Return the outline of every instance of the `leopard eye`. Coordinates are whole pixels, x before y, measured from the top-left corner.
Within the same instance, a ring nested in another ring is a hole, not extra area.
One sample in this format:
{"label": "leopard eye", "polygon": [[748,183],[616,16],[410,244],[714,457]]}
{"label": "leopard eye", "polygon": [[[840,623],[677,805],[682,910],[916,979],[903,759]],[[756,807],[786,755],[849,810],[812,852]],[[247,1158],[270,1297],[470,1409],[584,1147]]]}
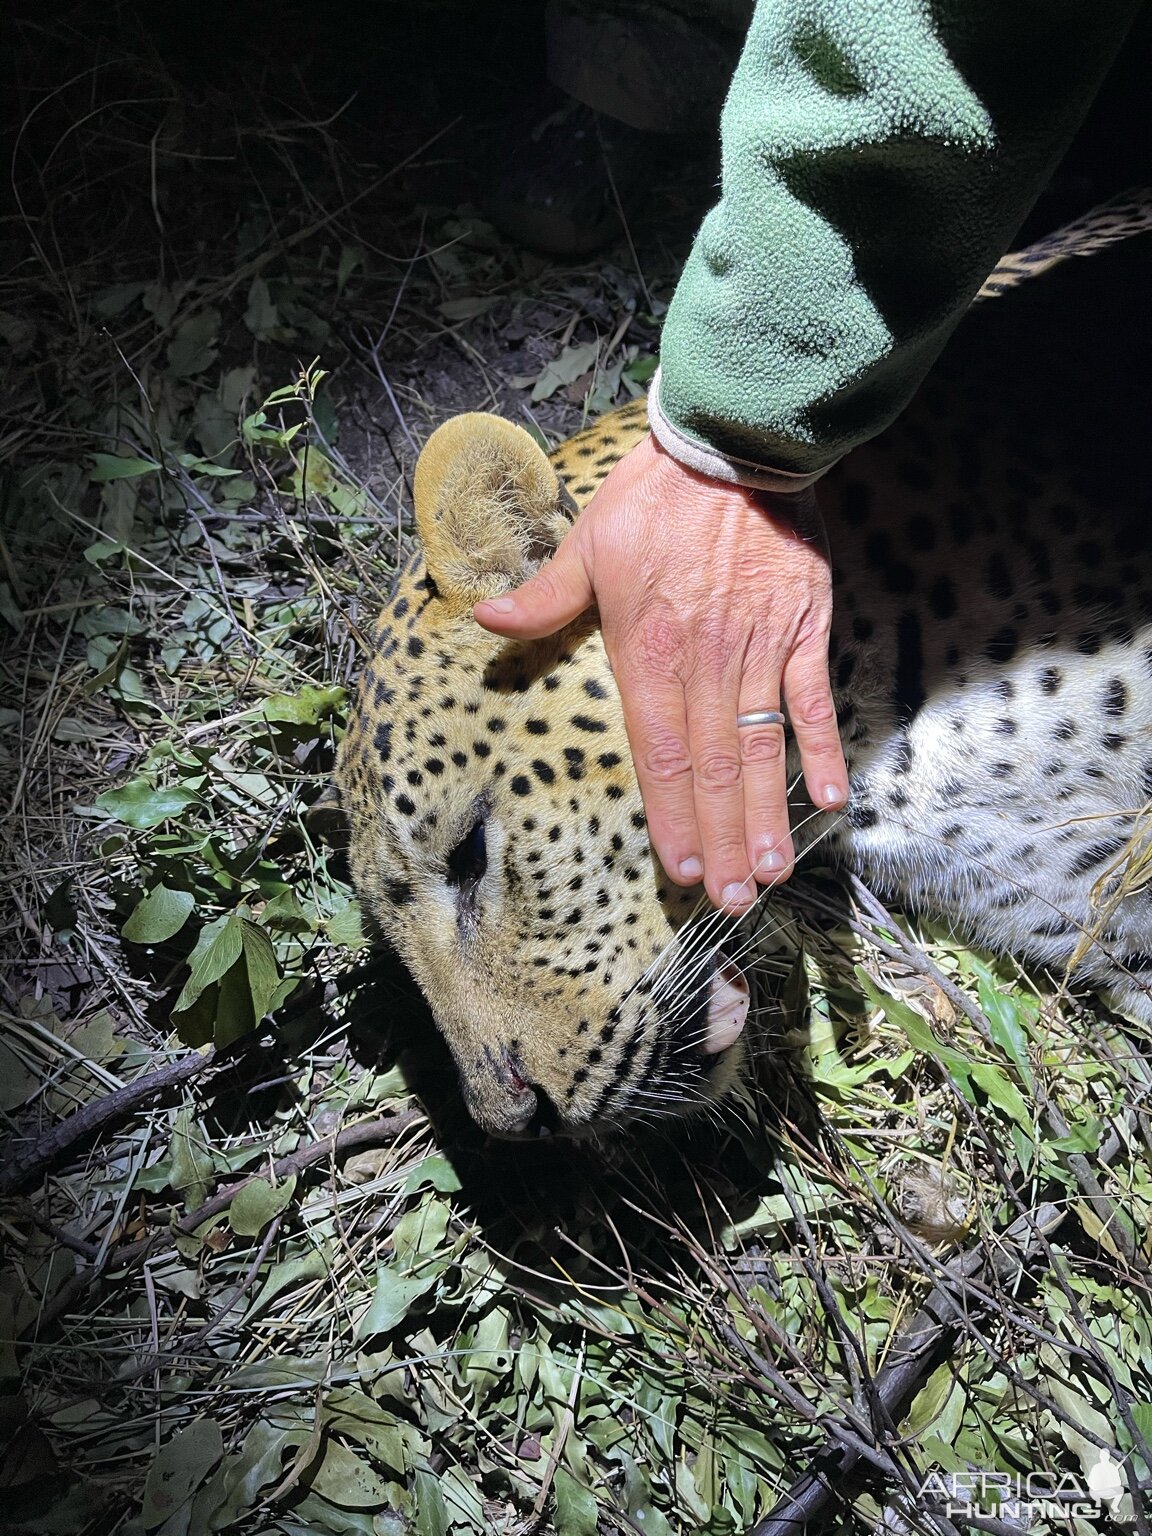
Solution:
{"label": "leopard eye", "polygon": [[474,887],[483,877],[488,867],[487,840],[484,818],[478,818],[466,835],[449,854],[447,862],[447,878],[450,885],[463,889]]}

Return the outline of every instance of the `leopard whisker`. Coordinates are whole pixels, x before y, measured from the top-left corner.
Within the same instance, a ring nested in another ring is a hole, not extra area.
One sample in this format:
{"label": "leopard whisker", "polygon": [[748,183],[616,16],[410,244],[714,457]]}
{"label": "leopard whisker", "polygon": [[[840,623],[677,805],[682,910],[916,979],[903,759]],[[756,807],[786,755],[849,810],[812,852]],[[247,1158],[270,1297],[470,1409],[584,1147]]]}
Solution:
{"label": "leopard whisker", "polygon": [[[679,962],[678,968],[657,979],[650,996],[650,1002],[668,1008],[687,999],[709,966],[713,964],[718,945],[705,941],[712,938],[706,926],[682,938],[683,930],[663,952]],[[756,908],[772,888],[762,888],[753,906],[741,914],[719,914],[733,917],[727,933],[733,933],[752,916]],[[742,960],[764,937],[756,931],[746,940],[741,949],[725,955],[730,963],[738,966]],[[807,855],[834,831],[838,822],[838,818],[804,849],[802,857]],[[797,829],[827,812],[814,811]],[[682,940],[682,952],[676,956],[674,949],[678,940]],[[670,982],[676,990],[665,990],[661,983]],[[696,963],[685,966],[685,960]]]}
{"label": "leopard whisker", "polygon": [[[738,914],[712,907],[705,897],[696,909],[697,913],[706,906],[706,922],[693,928],[694,914],[648,970],[650,971],[674,949],[677,939],[712,938],[711,929],[721,929],[725,922],[729,922],[729,932],[733,931],[749,918],[774,887],[758,886],[753,905]],[[798,858],[804,858],[838,827],[843,818],[837,815],[816,838],[804,848]],[[820,817],[827,817],[830,813],[814,808],[792,831],[798,832]],[[775,849],[766,849],[765,858]]]}

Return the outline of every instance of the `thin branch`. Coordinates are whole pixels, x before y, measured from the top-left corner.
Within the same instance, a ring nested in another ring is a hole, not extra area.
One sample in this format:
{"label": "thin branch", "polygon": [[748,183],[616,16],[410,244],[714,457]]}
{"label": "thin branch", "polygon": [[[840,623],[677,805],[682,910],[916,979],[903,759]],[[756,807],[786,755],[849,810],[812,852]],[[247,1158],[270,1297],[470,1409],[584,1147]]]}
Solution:
{"label": "thin branch", "polygon": [[[199,1226],[228,1209],[238,1194],[256,1179],[268,1176],[266,1171],[245,1177],[228,1186],[165,1230],[111,1250],[102,1265],[81,1270],[58,1291],[41,1316],[41,1331],[67,1311],[77,1297],[109,1271],[121,1271],[134,1266],[147,1256],[161,1250],[165,1238],[192,1235]],[[412,1109],[352,1125],[335,1134],[307,1144],[272,1164],[271,1177],[278,1180],[300,1173],[325,1160],[338,1158],[353,1150],[393,1140],[411,1126],[426,1119],[423,1110]]]}
{"label": "thin branch", "polygon": [[0,1196],[12,1195],[41,1177],[56,1161],[79,1141],[140,1108],[173,1087],[196,1078],[218,1062],[218,1052],[212,1047],[202,1055],[194,1052],[180,1057],[153,1072],[145,1074],[111,1093],[84,1105],[31,1143],[17,1143],[15,1152],[10,1150],[0,1171]]}

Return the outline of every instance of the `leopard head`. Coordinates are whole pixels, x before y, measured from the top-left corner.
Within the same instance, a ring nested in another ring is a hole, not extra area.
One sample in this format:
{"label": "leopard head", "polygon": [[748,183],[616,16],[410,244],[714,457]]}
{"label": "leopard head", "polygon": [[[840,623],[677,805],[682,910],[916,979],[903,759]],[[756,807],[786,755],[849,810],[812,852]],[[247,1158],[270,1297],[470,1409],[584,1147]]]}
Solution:
{"label": "leopard head", "polygon": [[362,901],[418,982],[453,1053],[470,1113],[497,1136],[597,1132],[641,1118],[688,1115],[726,1091],[739,1067],[748,987],[715,938],[719,921],[700,895],[669,883],[651,851],[618,695],[593,614],[540,642],[511,642],[484,631],[473,618],[473,604],[518,585],[541,567],[567,532],[574,507],[552,465],[527,432],[496,417],[476,414],[452,419],[433,434],[419,460],[414,486],[418,548],[401,572],[376,626],[337,763],[337,780],[350,820],[352,874]]}

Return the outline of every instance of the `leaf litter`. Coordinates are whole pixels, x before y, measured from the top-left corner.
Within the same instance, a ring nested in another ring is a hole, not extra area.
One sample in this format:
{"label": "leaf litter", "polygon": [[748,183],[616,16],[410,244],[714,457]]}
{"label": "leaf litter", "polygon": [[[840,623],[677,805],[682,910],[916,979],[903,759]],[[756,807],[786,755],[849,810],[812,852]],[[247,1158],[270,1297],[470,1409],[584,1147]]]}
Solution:
{"label": "leaf litter", "polygon": [[[1152,1420],[1148,1070],[1132,1027],[816,877],[781,900],[759,957],[759,1048],[749,1092],[713,1123],[602,1149],[492,1148],[467,1124],[446,1058],[408,981],[368,949],[325,788],[362,634],[406,545],[413,450],[436,422],[459,409],[498,408],[549,443],[645,387],[676,263],[656,251],[640,278],[625,255],[566,270],[508,248],[470,212],[397,208],[390,257],[343,188],[340,139],[303,118],[290,126],[318,169],[294,215],[302,175],[279,124],[220,113],[216,149],[255,135],[266,163],[259,211],[206,245],[168,203],[160,268],[146,243],[95,238],[113,213],[131,230],[154,217],[146,204],[98,208],[81,152],[112,153],[90,126],[45,170],[94,221],[83,243],[63,237],[49,204],[24,216],[50,260],[5,299],[0,334],[11,353],[0,622],[8,631],[0,751],[11,789],[0,1103],[11,1146],[0,1313],[6,1531],[379,1535],[466,1533],[744,1532],[769,1515],[815,1456],[845,1456],[843,1529],[929,1529],[919,1490],[930,1473],[1085,1477],[1105,1446],[1146,1485]],[[946,1346],[906,1400],[873,1395],[931,1297],[955,1295],[966,1262],[981,1298],[941,1327]],[[23,1183],[20,1157],[65,1123],[81,1131]],[[146,164],[149,136],[132,117],[123,135]]]}

